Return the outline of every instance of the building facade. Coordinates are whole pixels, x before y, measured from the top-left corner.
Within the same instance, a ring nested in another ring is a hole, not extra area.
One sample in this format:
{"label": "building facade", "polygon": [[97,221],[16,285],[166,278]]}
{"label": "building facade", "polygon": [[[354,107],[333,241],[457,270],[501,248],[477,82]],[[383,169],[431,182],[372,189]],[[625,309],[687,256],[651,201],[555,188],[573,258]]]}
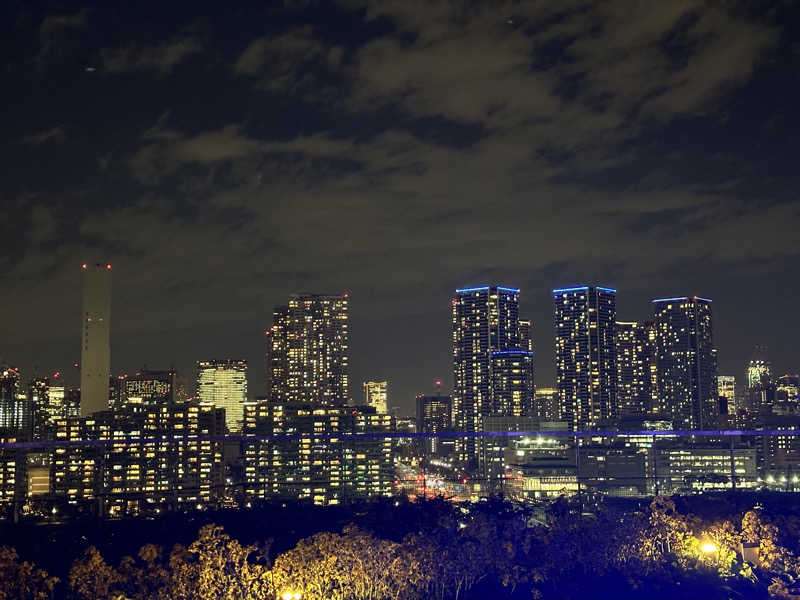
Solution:
{"label": "building facade", "polygon": [[111,268],[111,264],[82,264],[83,293],[81,363],[81,415],[85,416],[108,409],[110,364]]}
{"label": "building facade", "polygon": [[56,421],[54,439],[64,444],[50,449],[50,480],[54,499],[105,516],[135,515],[177,508],[181,505],[209,504],[217,498],[222,484],[222,443],[209,438],[222,435],[223,419],[219,408],[194,402],[100,412],[88,417],[63,418]]}
{"label": "building facade", "polygon": [[711,300],[694,296],[653,300],[657,345],[658,394],[661,414],[671,418],[676,429],[700,429],[716,427],[718,398],[716,354],[713,345]]}
{"label": "building facade", "polygon": [[313,403],[293,403],[283,404],[263,400],[248,402],[245,407],[243,435],[245,490],[247,497],[259,499],[294,499],[310,501],[318,505],[329,505],[375,497],[386,497],[392,495],[394,478],[393,439],[381,436],[393,430],[392,416],[375,412],[373,407],[342,406],[338,407],[320,406]]}
{"label": "building facade", "polygon": [[719,399],[720,413],[731,416],[735,416],[737,412],[737,397],[736,380],[735,376],[719,375],[717,381],[717,395]]}
{"label": "building facade", "polygon": [[18,368],[5,366],[0,369],[0,429],[25,437],[30,435],[33,418],[32,408],[29,396],[24,389]]}
{"label": "building facade", "polygon": [[561,416],[560,409],[561,405],[559,392],[557,388],[536,388],[535,393],[534,414],[539,421],[552,422],[561,421]]}
{"label": "building facade", "polygon": [[[452,430],[452,400],[450,396],[438,394],[434,395],[418,394],[416,400],[417,432],[424,434],[438,434]],[[454,438],[425,437],[422,444],[424,456],[442,458],[451,457],[455,442]]]}
{"label": "building facade", "polygon": [[533,351],[525,350],[499,350],[490,352],[490,381],[491,415],[501,415],[517,417],[533,415],[534,411]]}
{"label": "building facade", "polygon": [[[201,403],[225,409],[225,417],[228,430],[232,432],[241,432],[244,405],[247,400],[247,361],[241,360],[224,359],[224,360],[197,361],[197,398]],[[171,382],[174,390],[174,374]]]}
{"label": "building facade", "polygon": [[303,294],[290,296],[288,305],[275,308],[273,315],[273,326],[267,331],[268,345],[268,366],[270,385],[270,398],[276,402],[312,402],[320,406],[337,406],[349,403],[349,355],[348,294],[338,295]]}
{"label": "building facade", "polygon": [[365,405],[374,407],[378,413],[388,413],[388,382],[384,381],[378,382],[371,381],[363,383]]}
{"label": "building facade", "polygon": [[609,288],[596,286],[578,286],[553,290],[556,358],[556,377],[561,403],[561,418],[569,422],[573,430],[579,431],[593,429],[601,420],[616,417],[616,388],[617,378],[616,355],[616,291]]}
{"label": "building facade", "polygon": [[616,326],[617,402],[617,416],[624,417],[642,415],[653,411],[653,372],[655,368],[655,352],[652,323],[628,322],[617,322]]}
{"label": "building facade", "polygon": [[[519,303],[519,289],[499,286],[482,286],[457,290],[451,302],[454,379],[452,402],[453,425],[456,430],[471,433],[481,430],[481,417],[493,414],[494,408],[491,393],[491,371],[492,353],[497,351],[520,350]],[[474,437],[463,437],[456,440],[455,451],[458,462],[467,466],[477,466],[479,450]]]}

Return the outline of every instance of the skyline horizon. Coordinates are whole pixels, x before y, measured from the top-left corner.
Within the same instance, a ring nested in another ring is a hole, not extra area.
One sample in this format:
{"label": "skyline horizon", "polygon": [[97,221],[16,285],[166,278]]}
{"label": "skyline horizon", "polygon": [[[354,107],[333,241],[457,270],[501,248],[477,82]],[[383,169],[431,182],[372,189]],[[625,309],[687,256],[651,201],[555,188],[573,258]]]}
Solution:
{"label": "skyline horizon", "polygon": [[[241,353],[235,354],[229,353],[224,357],[221,352],[216,355],[171,362],[169,366],[146,359],[138,361],[127,360],[125,366],[118,367],[120,361],[115,363],[114,325],[111,329],[112,364],[111,377],[123,376],[143,370],[174,370],[177,376],[187,382],[189,396],[194,396],[196,392],[197,364],[203,361],[230,359],[244,360],[247,364],[248,397],[253,399],[266,396],[269,392],[266,380],[267,363],[266,352],[268,344],[264,343],[263,348],[264,352],[258,356],[258,360],[254,361]],[[356,404],[362,383],[371,380],[388,380],[388,402],[390,407],[397,407],[407,415],[414,411],[414,399],[417,394],[427,394],[436,387],[435,381],[443,382],[443,393],[452,394],[452,362],[449,371],[444,371],[448,376],[444,377],[437,375],[430,379],[425,389],[419,384],[418,391],[409,397],[399,399],[392,392],[394,378],[390,375],[378,377],[371,376],[353,377],[354,369],[350,369],[352,384],[350,388],[350,400]],[[731,369],[719,369],[717,374],[736,377],[737,384],[744,379],[743,375],[750,360],[758,355],[764,357],[764,349],[769,361],[769,346],[759,342],[751,345],[750,358],[745,359],[736,372]],[[555,387],[555,376],[544,385],[540,384],[543,365],[535,358],[542,355],[536,342],[542,336],[534,336],[534,384],[536,388],[549,389]],[[524,288],[508,285],[490,284],[481,284],[452,288],[454,295],[465,291],[485,289],[491,287],[515,291],[524,297]],[[615,297],[619,298],[619,287],[607,287],[594,284],[571,284],[564,287],[552,287],[550,293],[583,289],[593,287],[614,293]],[[321,296],[345,296],[351,305],[353,295],[349,290],[338,293],[301,292],[293,291],[286,294],[287,298],[304,295]],[[60,372],[66,382],[71,374],[75,379],[80,379],[80,369],[75,367],[76,360],[71,368],[56,367],[42,370],[46,373]],[[20,367],[23,378],[27,381],[35,377],[26,375],[34,365],[29,363],[28,368],[22,368],[22,365],[0,354],[0,360],[6,364]],[[713,299],[697,295],[686,295],[651,299],[650,303],[688,298],[696,298],[709,301],[713,303]],[[770,360],[773,367],[773,377],[780,377],[779,373],[796,374],[791,368],[775,369],[776,361]],[[622,320],[617,313],[616,323],[644,322],[649,319]],[[108,268],[112,264],[101,260],[95,264]],[[132,362],[140,362],[142,366],[131,368]],[[550,370],[554,370],[554,365],[545,365],[543,369]],[[352,322],[352,311],[348,311],[348,319]],[[269,327],[261,329],[262,335],[268,331]],[[715,336],[715,349],[720,349]],[[85,269],[86,262],[82,262],[81,269]],[[284,306],[280,302],[272,308]],[[536,332],[536,322],[532,320],[532,324]],[[522,316],[527,317],[527,313],[521,310]],[[713,330],[717,330],[716,318]],[[81,387],[78,385],[70,385],[65,387]],[[112,316],[114,302],[112,293]],[[183,364],[183,369],[178,365],[179,361]],[[352,365],[352,351],[349,359]],[[554,331],[551,336],[554,343]],[[115,288],[112,280],[112,290]],[[123,342],[117,341],[117,346]],[[351,351],[353,347],[352,341],[350,347]],[[49,376],[38,374],[37,376]]]}

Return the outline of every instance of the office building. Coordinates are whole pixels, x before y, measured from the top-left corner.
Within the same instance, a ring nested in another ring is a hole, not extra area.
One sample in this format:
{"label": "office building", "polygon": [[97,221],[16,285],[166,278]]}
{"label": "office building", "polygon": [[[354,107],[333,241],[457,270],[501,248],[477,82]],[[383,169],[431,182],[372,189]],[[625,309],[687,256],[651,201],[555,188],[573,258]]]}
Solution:
{"label": "office building", "polygon": [[[452,397],[439,393],[435,395],[418,394],[416,399],[417,432],[424,434],[438,434],[452,430]],[[424,437],[423,442],[423,452],[426,457],[436,457],[443,458],[451,456],[455,446],[455,438],[435,437]]]}
{"label": "office building", "polygon": [[596,286],[579,286],[553,290],[556,357],[556,379],[561,401],[561,418],[569,422],[572,430],[592,430],[601,420],[615,417],[617,372],[616,363],[616,291],[609,288]]}
{"label": "office building", "polygon": [[[247,400],[247,360],[240,360],[225,359],[221,360],[197,361],[197,398],[202,404],[210,405],[225,409],[225,419],[228,430],[232,432],[241,432],[244,405]],[[138,393],[144,393],[146,388],[157,394],[167,389],[174,390],[174,374],[169,374],[170,387],[166,389],[166,381],[155,382],[150,379],[134,382]],[[144,382],[150,387],[143,387]],[[171,394],[174,392],[170,391],[165,393]]]}
{"label": "office building", "polygon": [[81,351],[81,415],[85,416],[108,409],[110,364],[110,321],[111,299],[111,264],[82,264],[83,282],[82,342]]}
{"label": "office building", "polygon": [[243,441],[245,484],[246,495],[251,498],[308,500],[318,505],[329,505],[375,497],[386,497],[392,495],[394,474],[392,437],[381,437],[382,432],[387,434],[393,430],[392,416],[376,412],[374,408],[348,406],[332,407],[320,406],[315,403],[293,403],[283,404],[262,400],[249,402],[245,405],[243,434],[255,439]]}
{"label": "office building", "polygon": [[755,436],[754,441],[757,454],[759,476],[771,487],[782,488],[781,483],[796,483],[800,473],[800,436],[792,434],[800,429],[800,415],[761,415],[752,427],[757,430],[779,431],[785,430],[786,434]]}
{"label": "office building", "polygon": [[374,407],[378,413],[388,413],[388,401],[387,394],[388,382],[384,381],[378,382],[371,381],[363,383],[365,405]]}
{"label": "office building", "polygon": [[700,429],[716,427],[718,399],[716,354],[713,347],[713,338],[711,300],[695,296],[660,299],[653,300],[657,345],[658,391],[662,417],[671,418],[676,429]]}
{"label": "office building", "polygon": [[323,295],[306,294],[290,296],[288,304],[274,309],[272,327],[267,331],[268,345],[268,365],[270,384],[270,398],[276,402],[311,402],[320,406],[337,406],[349,403],[349,354],[348,295]]}
{"label": "office building", "polygon": [[[481,418],[494,413],[497,407],[493,405],[491,394],[491,360],[493,351],[520,350],[519,306],[519,289],[497,286],[482,286],[457,290],[452,301],[452,325],[454,384],[452,399],[453,426],[456,430],[471,433],[481,430]],[[477,466],[479,450],[474,437],[463,437],[456,440],[456,461],[467,466]]]}
{"label": "office building", "polygon": [[657,463],[659,494],[687,494],[711,490],[730,489],[732,485],[731,476],[735,478],[736,489],[747,489],[757,487],[757,457],[755,448],[740,447],[732,449],[722,446],[690,446],[682,442],[676,442],[671,444],[660,444],[655,452]]}
{"label": "office building", "polygon": [[157,406],[169,404],[175,402],[175,371],[153,371],[144,369],[131,376],[124,377],[123,388],[122,406],[133,408],[148,406]]}

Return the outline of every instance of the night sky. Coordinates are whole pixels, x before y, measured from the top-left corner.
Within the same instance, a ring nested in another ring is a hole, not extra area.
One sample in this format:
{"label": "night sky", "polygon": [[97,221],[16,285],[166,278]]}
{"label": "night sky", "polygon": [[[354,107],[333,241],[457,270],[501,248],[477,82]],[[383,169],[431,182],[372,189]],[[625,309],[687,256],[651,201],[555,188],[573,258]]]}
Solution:
{"label": "night sky", "polygon": [[592,282],[617,288],[619,320],[648,318],[655,297],[696,294],[712,298],[721,373],[741,376],[754,344],[766,344],[777,371],[800,371],[797,348],[800,257],[800,10],[795,2],[580,1],[494,2],[292,2],[278,3],[196,2],[2,3],[2,156],[0,244],[0,355],[28,376],[66,368],[80,357],[80,264],[100,261],[113,263],[112,371],[174,367],[191,378],[195,359],[242,357],[250,360],[250,391],[264,393],[264,329],[270,325],[272,308],[293,292],[351,293],[352,394],[366,378],[390,379],[390,402],[409,411],[414,393],[430,389],[434,378],[452,386],[449,298],[456,287],[489,283],[521,287],[522,315],[533,319],[537,385],[553,384],[552,287]]}

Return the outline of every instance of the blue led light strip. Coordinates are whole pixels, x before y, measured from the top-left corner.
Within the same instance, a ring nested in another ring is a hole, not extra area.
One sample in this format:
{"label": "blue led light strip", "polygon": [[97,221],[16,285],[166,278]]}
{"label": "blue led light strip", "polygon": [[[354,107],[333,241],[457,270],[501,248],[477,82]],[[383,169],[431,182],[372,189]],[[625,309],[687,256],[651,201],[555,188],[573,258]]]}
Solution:
{"label": "blue led light strip", "polygon": [[676,297],[672,298],[666,298],[656,299],[652,300],[652,303],[663,302],[670,302],[686,300],[689,298],[687,297]]}
{"label": "blue led light strip", "polygon": [[685,296],[683,297],[668,298],[656,299],[652,300],[652,303],[665,302],[669,302],[689,300],[698,300],[706,302],[712,302],[712,300],[710,299],[697,296],[689,297]]}
{"label": "blue led light strip", "polygon": [[577,291],[583,291],[588,290],[588,286],[576,286],[578,287],[564,288],[554,289],[553,292],[555,294]]}
{"label": "blue led light strip", "polygon": [[519,350],[507,350],[503,351],[492,351],[491,354],[494,355],[521,354],[532,355],[535,351]]}
{"label": "blue led light strip", "polygon": [[456,293],[466,293],[478,291],[485,291],[489,289],[489,286],[482,286],[478,287],[474,287],[468,288],[456,289]]}
{"label": "blue led light strip", "polygon": [[[565,288],[558,288],[553,290],[553,294],[558,294],[576,291],[584,291],[588,290],[590,286],[582,285],[584,286],[580,286]],[[596,286],[595,289],[601,291],[611,293],[616,293],[616,289],[606,287]]]}

